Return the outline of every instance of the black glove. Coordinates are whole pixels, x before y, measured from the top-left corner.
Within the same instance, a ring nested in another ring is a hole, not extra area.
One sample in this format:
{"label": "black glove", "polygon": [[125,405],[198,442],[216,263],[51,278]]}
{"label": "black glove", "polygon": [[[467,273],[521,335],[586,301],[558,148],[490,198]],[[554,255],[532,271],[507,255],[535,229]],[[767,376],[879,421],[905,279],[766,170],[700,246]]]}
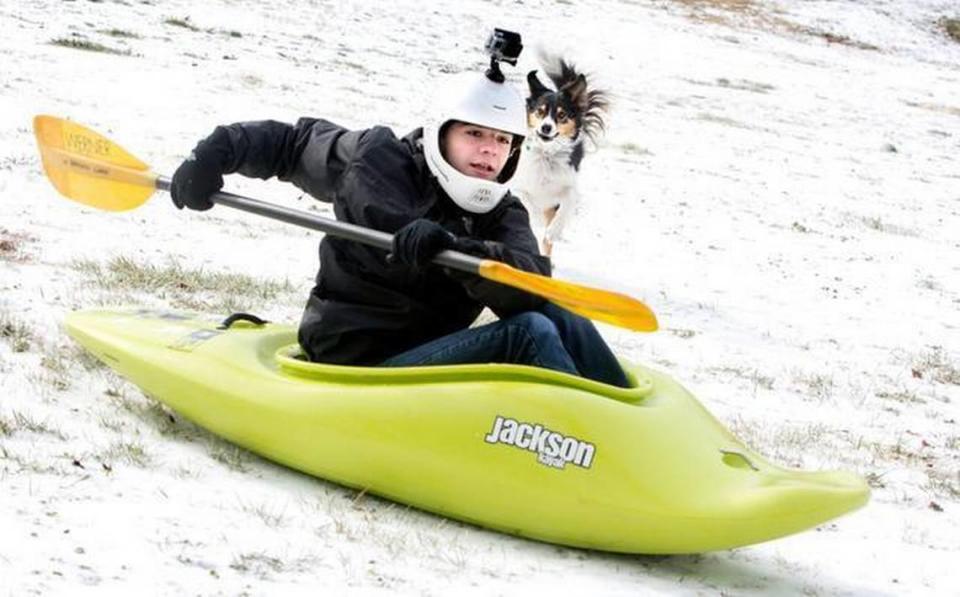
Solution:
{"label": "black glove", "polygon": [[395,233],[393,240],[392,252],[388,257],[388,261],[421,267],[426,265],[440,252],[446,249],[452,248],[456,245],[457,237],[435,222],[420,218],[408,224]]}
{"label": "black glove", "polygon": [[221,189],[223,185],[223,177],[219,165],[194,153],[178,167],[173,176],[171,183],[170,192],[174,204],[179,210],[186,206],[192,210],[204,211],[210,209],[214,205],[210,199],[211,195]]}
{"label": "black glove", "polygon": [[233,147],[229,135],[224,127],[218,127],[211,135],[199,143],[188,158],[177,169],[172,178],[170,192],[174,205],[179,209],[186,207],[195,210],[203,211],[214,207],[209,197],[222,188],[224,168],[233,152]]}
{"label": "black glove", "polygon": [[503,247],[502,243],[491,241],[484,241],[476,239],[464,237],[456,237],[454,244],[451,248],[457,251],[473,256],[483,258],[490,258],[502,260],[498,248]]}

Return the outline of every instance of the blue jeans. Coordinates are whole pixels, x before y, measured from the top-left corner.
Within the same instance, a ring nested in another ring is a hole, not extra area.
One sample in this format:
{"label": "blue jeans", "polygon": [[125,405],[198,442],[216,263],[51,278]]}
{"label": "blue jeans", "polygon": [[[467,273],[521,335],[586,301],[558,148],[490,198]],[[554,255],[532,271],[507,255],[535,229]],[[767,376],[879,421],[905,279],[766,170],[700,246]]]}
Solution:
{"label": "blue jeans", "polygon": [[461,330],[436,339],[385,360],[381,365],[391,367],[483,363],[506,363],[532,365],[577,375],[603,383],[620,387],[629,387],[629,382],[620,364],[591,322],[550,303],[546,303],[540,310],[523,312],[482,326]]}

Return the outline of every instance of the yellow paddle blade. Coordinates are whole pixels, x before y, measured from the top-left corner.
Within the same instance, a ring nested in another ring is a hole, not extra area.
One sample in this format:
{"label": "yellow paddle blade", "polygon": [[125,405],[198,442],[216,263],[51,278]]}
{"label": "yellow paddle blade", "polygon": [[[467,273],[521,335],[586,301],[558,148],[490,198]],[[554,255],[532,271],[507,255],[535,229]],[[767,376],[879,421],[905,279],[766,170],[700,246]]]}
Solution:
{"label": "yellow paddle blade", "polygon": [[482,277],[541,296],[570,311],[592,320],[601,321],[631,330],[651,332],[658,330],[658,323],[655,315],[650,308],[638,300],[620,293],[602,290],[519,270],[503,263],[490,260],[483,260],[479,268],[479,273]]}
{"label": "yellow paddle blade", "polygon": [[149,171],[149,166],[132,155],[116,144],[95,132],[78,124],[52,116],[41,115],[34,118],[34,130],[37,140],[45,173],[59,192],[70,199],[105,210],[120,211],[133,209],[143,204],[155,191],[157,175]]}

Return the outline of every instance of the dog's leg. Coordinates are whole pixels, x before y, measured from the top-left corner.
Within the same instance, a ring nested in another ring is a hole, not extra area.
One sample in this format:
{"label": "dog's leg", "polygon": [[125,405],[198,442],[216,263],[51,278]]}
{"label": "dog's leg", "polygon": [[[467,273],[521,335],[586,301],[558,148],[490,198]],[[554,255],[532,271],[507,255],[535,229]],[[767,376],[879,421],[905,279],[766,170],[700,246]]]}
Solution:
{"label": "dog's leg", "polygon": [[541,244],[542,244],[542,254],[547,257],[552,257],[552,249],[553,245],[549,240],[544,239]]}
{"label": "dog's leg", "polygon": [[[543,217],[546,227],[549,228],[549,227],[556,216],[559,208],[559,205],[543,211]],[[545,230],[543,239],[541,243],[542,247],[542,253],[546,256],[551,256],[553,243],[546,235],[546,230]]]}
{"label": "dog's leg", "polygon": [[579,198],[576,188],[570,188],[561,198],[558,207],[553,210],[552,218],[550,216],[544,235],[544,240],[548,242],[553,243],[560,239],[567,222],[572,216],[576,208]]}

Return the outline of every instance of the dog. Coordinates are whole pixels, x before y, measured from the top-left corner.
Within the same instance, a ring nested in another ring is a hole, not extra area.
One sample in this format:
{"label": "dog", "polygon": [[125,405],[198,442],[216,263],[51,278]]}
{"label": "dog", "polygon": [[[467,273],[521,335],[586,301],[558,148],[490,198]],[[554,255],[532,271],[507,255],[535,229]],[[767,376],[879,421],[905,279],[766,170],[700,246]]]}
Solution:
{"label": "dog", "polygon": [[606,126],[604,117],[609,107],[608,92],[589,87],[586,76],[564,59],[542,54],[541,59],[545,73],[555,89],[548,88],[537,76],[537,70],[530,71],[527,76],[530,95],[527,99],[527,108],[529,133],[525,140],[513,189],[530,211],[545,227],[542,242],[543,254],[551,255],[553,245],[560,237],[581,199],[577,186],[577,175],[585,153],[584,143],[587,138],[595,145]]}

